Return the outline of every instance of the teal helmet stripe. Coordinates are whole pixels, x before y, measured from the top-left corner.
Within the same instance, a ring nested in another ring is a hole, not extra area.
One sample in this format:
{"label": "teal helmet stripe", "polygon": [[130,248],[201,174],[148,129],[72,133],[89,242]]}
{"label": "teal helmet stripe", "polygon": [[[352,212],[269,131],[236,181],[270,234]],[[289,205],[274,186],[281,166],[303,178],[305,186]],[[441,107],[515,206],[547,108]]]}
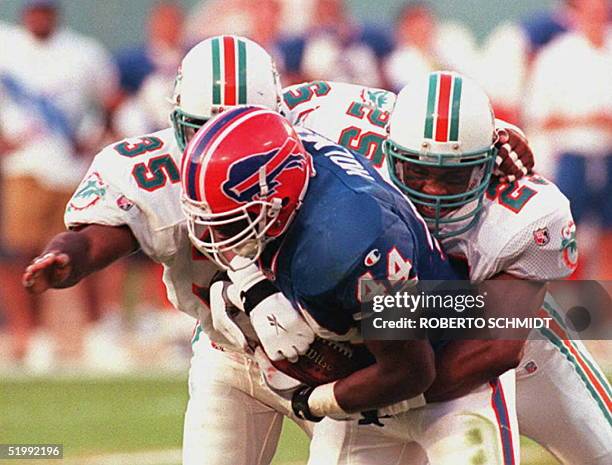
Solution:
{"label": "teal helmet stripe", "polygon": [[213,84],[213,105],[221,105],[221,69],[220,46],[220,39],[216,38],[212,40],[212,48]]}
{"label": "teal helmet stripe", "polygon": [[247,104],[247,68],[246,49],[246,45],[244,41],[238,39],[238,104]]}
{"label": "teal helmet stripe", "polygon": [[427,111],[425,123],[424,136],[427,139],[432,139],[433,137],[434,122],[436,107],[436,103],[437,91],[439,76],[437,73],[432,73],[429,78],[429,85],[427,107]]}
{"label": "teal helmet stripe", "polygon": [[450,128],[450,132],[449,141],[458,141],[459,135],[459,126],[460,106],[461,102],[462,82],[462,78],[456,75],[454,78],[452,94],[452,100]]}

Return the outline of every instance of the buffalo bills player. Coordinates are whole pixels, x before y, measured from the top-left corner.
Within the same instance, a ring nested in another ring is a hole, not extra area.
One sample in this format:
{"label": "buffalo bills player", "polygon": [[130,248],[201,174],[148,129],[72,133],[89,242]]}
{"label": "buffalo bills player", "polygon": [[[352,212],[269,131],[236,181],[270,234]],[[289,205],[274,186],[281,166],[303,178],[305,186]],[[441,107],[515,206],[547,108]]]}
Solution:
{"label": "buffalo bills player", "polygon": [[[243,296],[244,311],[250,312],[250,299],[257,301],[280,290],[310,322],[320,336],[361,342],[354,318],[360,311],[360,284],[365,280],[411,281],[434,279],[459,279],[414,209],[396,190],[384,182],[364,158],[308,130],[296,131],[277,113],[257,107],[245,107],[228,111],[205,126],[188,145],[182,163],[183,208],[187,218],[190,239],[197,249],[227,270],[233,282],[239,282],[251,267],[260,267],[269,279],[259,279]],[[432,384],[435,374],[433,350],[427,341],[365,341],[376,362],[334,383],[298,389],[293,396],[293,409],[298,416],[315,421],[322,417],[345,418],[356,412],[382,408],[410,399],[399,405],[393,405],[394,413],[422,404],[422,393]],[[443,455],[453,451],[431,451],[431,456],[439,458],[438,463],[453,463]],[[510,417],[508,427],[516,424]],[[436,444],[432,440],[423,447]]]}
{"label": "buffalo bills player", "polygon": [[[420,218],[398,192],[383,181],[363,158],[311,132],[300,131],[299,136],[288,122],[277,113],[258,107],[246,107],[228,111],[204,127],[187,147],[182,164],[183,209],[187,217],[190,239],[197,249],[229,271],[234,282],[251,266],[259,265],[271,279],[258,281],[243,298],[245,311],[250,312],[250,300],[280,291],[310,319],[315,328],[349,340],[357,338],[354,315],[360,310],[359,287],[362,280],[458,279]],[[306,393],[311,398],[295,407],[299,414],[309,419],[377,408],[420,395],[434,380],[433,355],[428,341],[382,342],[366,343],[378,362],[332,385],[324,385]],[[378,260],[365,260],[376,250]]]}

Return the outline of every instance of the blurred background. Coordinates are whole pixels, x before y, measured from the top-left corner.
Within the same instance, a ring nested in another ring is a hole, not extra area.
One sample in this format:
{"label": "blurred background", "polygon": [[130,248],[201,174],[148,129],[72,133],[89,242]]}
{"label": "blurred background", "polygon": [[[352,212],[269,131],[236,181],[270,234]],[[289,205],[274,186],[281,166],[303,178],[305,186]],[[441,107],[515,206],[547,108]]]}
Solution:
{"label": "blurred background", "polygon": [[[524,128],[537,155],[536,170],[555,181],[570,200],[578,228],[579,264],[574,279],[612,279],[612,59],[611,4],[608,0],[484,0],[403,2],[396,0],[194,0],[172,1],[140,0],[0,0],[0,311],[0,442],[58,442],[66,444],[65,456],[77,463],[178,464],[193,320],[168,306],[159,266],[138,255],[127,258],[69,290],[50,292],[36,300],[24,293],[19,280],[24,267],[62,227],[63,208],[95,153],[108,142],[167,127],[174,74],[182,56],[197,41],[219,33],[238,33],[256,40],[275,57],[284,85],[315,79],[341,80],[397,90],[412,76],[436,69],[454,69],[473,76],[486,88],[494,104],[496,115]],[[289,424],[277,456],[276,464],[303,464],[308,442]],[[593,343],[589,346],[609,374],[612,370],[609,343]],[[528,464],[556,463],[537,448],[526,444],[524,456]]]}

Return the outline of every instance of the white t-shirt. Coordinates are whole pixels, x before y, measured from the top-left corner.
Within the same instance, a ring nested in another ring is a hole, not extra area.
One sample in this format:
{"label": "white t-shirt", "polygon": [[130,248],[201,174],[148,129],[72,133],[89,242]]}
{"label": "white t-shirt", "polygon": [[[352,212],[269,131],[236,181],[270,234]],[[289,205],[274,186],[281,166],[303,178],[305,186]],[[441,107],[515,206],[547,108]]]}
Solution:
{"label": "white t-shirt", "polygon": [[88,127],[99,127],[102,123],[96,108],[116,91],[118,84],[118,76],[110,56],[102,46],[92,39],[67,30],[61,30],[45,41],[39,41],[22,27],[12,33],[9,41],[4,42],[0,70],[0,92],[2,103],[0,110],[0,124],[6,137],[11,138],[19,145],[19,149],[5,158],[3,167],[7,175],[32,175],[47,186],[59,188],[74,187],[83,174],[83,162],[73,155],[72,141],[81,139]]}
{"label": "white t-shirt", "polygon": [[[526,113],[529,119],[536,127],[544,122],[547,118],[555,116],[580,119],[594,115],[606,113],[612,117],[612,28],[607,31],[604,47],[594,48],[588,40],[578,33],[572,32],[565,33],[554,40],[541,51],[534,63],[531,80],[527,85]],[[573,127],[549,131],[549,138],[554,153],[575,152],[587,156],[598,156],[610,154],[612,146],[612,131],[586,124],[577,124]]]}

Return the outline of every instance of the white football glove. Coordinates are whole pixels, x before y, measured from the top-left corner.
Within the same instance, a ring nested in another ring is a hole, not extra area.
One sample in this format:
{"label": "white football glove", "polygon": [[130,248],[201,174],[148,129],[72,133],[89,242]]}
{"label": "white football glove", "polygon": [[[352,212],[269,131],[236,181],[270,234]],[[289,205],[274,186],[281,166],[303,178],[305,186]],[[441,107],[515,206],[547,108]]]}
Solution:
{"label": "white football glove", "polygon": [[[228,271],[228,275],[237,288],[245,311],[249,315],[251,323],[265,352],[272,361],[287,359],[291,362],[295,362],[302,355],[306,353],[315,336],[314,332],[291,303],[263,274],[256,265],[252,264],[237,271]],[[230,264],[233,270],[240,268],[242,257],[235,257]]]}
{"label": "white football glove", "polygon": [[234,286],[231,282],[223,280],[215,280],[210,287],[210,300],[213,328],[219,332],[232,344],[248,353],[252,353],[246,337],[234,320],[232,314],[235,316],[236,312],[240,312],[240,309],[236,308],[230,301],[227,296],[227,290],[229,286]]}

